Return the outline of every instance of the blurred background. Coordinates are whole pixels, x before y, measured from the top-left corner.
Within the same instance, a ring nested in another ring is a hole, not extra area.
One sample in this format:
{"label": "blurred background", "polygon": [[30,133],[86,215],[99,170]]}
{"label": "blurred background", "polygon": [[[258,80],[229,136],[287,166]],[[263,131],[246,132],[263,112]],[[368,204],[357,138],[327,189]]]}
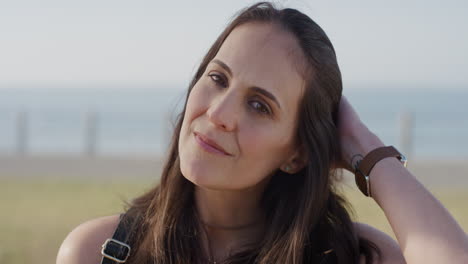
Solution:
{"label": "blurred background", "polygon": [[[123,202],[140,194],[157,183],[175,119],[182,108],[188,83],[205,53],[234,14],[255,1],[149,1],[93,0],[69,1],[47,0],[0,1],[0,207],[0,263],[53,263],[61,242],[72,229],[84,221],[97,217],[122,212]],[[275,1],[279,6],[296,8],[307,14],[325,30],[335,47],[343,77],[344,92],[369,128],[381,137],[386,144],[395,146],[410,158],[409,169],[440,199],[467,232],[468,228],[468,210],[462,202],[468,200],[468,58],[468,3],[461,1],[402,1],[380,2],[364,0],[359,2],[329,1]],[[376,205],[358,194],[349,174],[343,178],[343,192],[355,208],[355,219],[375,226],[394,236],[383,214]]]}

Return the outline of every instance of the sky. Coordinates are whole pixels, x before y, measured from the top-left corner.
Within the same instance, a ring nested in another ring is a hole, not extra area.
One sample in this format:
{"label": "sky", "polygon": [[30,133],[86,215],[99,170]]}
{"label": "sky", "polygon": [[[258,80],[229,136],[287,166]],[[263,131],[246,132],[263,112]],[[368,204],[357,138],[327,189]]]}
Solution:
{"label": "sky", "polygon": [[[236,12],[254,2],[245,0],[229,1],[212,0],[204,1],[94,0],[2,0],[0,4],[0,87],[80,87],[91,86],[114,87],[133,87],[137,86],[164,87],[173,86],[185,88],[206,51]],[[373,85],[385,87],[400,86],[411,88],[431,86],[439,88],[454,87],[468,90],[468,1],[457,0],[437,1],[405,1],[401,0],[383,1],[372,0],[352,1],[276,1],[280,6],[296,8],[308,15],[324,29],[335,47],[345,86],[362,87]]]}

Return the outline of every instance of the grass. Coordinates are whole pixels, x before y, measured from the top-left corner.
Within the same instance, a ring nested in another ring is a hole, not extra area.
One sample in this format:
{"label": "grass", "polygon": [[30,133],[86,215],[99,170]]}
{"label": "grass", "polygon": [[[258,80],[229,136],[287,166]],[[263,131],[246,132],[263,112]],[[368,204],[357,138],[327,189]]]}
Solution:
{"label": "grass", "polygon": [[[65,237],[74,227],[87,220],[101,216],[115,214],[121,212],[123,207],[123,201],[131,198],[150,188],[154,184],[150,180],[130,181],[121,181],[109,183],[97,181],[22,179],[0,179],[0,206],[1,210],[0,223],[0,263],[20,264],[25,263],[54,263],[58,248]],[[364,197],[353,188],[345,188],[346,195],[354,206],[358,221],[368,223],[390,234],[391,230],[382,212],[373,201]],[[462,201],[468,201],[468,191],[461,189],[432,190],[467,232],[468,228],[468,211]]]}
{"label": "grass", "polygon": [[43,181],[34,179],[20,180],[2,180],[0,182],[0,202],[1,214],[0,235],[0,263],[18,264],[23,263],[54,263],[58,248],[68,232],[81,223],[91,218],[118,213],[122,210],[123,200],[130,198],[148,188],[150,182],[115,182],[111,183],[97,182],[50,180]]}

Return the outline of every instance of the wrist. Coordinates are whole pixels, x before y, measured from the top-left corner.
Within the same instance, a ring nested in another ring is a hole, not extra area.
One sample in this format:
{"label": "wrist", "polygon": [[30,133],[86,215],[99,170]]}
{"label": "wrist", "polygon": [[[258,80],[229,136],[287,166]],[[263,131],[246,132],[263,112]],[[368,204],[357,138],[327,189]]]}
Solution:
{"label": "wrist", "polygon": [[352,142],[349,154],[348,161],[353,169],[358,161],[363,159],[368,153],[377,148],[385,146],[383,142],[373,133],[365,126],[361,126],[360,128],[355,130],[356,131],[352,136]]}
{"label": "wrist", "polygon": [[375,174],[371,176],[372,171],[374,171],[375,167],[380,164],[387,164],[392,161],[394,162],[398,159],[401,164],[406,168],[407,161],[404,155],[399,152],[394,146],[383,146],[385,147],[380,147],[373,150],[361,161],[359,163],[355,171],[355,179],[356,183],[361,191],[367,196],[372,196],[374,192],[372,187],[373,183],[376,179]]}
{"label": "wrist", "polygon": [[385,144],[373,133],[369,131],[365,134],[361,134],[359,139],[358,140],[356,145],[357,145],[356,151],[364,156],[365,156],[370,152],[376,148],[385,146]]}

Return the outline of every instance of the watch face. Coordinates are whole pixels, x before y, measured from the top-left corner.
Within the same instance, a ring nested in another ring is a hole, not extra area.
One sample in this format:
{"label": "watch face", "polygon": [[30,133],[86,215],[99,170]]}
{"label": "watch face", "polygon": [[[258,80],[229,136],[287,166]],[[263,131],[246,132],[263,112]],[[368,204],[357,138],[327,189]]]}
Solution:
{"label": "watch face", "polygon": [[407,163],[408,163],[407,159],[404,155],[400,153],[399,159],[402,163],[404,167],[407,167]]}
{"label": "watch face", "polygon": [[365,175],[358,169],[356,169],[355,176],[355,180],[356,184],[361,192],[365,195],[368,196],[370,195],[369,184],[369,177]]}

